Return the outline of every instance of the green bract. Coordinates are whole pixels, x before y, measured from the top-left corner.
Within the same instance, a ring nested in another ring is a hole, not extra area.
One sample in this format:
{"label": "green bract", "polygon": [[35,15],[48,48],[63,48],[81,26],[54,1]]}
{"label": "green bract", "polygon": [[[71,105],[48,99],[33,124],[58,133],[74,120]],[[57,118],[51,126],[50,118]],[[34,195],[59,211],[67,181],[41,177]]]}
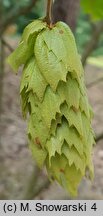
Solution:
{"label": "green bract", "polygon": [[23,116],[28,119],[28,135],[30,143],[30,147],[39,167],[46,166],[50,179],[55,179],[73,195],[76,195],[78,185],[80,182],[83,176],[85,176],[87,171],[89,171],[89,176],[93,178],[93,167],[91,158],[92,146],[94,142],[94,137],[91,125],[92,113],[91,108],[88,102],[84,80],[83,68],[77,50],[74,37],[69,27],[62,22],[57,22],[51,30],[43,20],[36,20],[27,26],[23,32],[22,39],[17,49],[12,53],[8,59],[8,61],[16,72],[22,64],[24,65],[20,89]]}

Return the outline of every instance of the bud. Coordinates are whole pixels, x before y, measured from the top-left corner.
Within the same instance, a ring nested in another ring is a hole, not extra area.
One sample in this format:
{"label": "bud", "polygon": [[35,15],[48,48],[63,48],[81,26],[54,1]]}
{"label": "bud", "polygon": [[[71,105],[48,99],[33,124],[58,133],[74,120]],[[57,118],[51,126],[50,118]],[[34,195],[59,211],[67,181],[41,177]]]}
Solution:
{"label": "bud", "polygon": [[76,195],[78,186],[88,169],[90,178],[93,178],[93,166],[91,156],[92,150],[92,146],[94,143],[94,134],[91,126],[92,110],[88,102],[84,80],[84,74],[81,62],[77,50],[74,37],[69,27],[62,22],[57,22],[51,29],[43,20],[36,20],[29,24],[24,30],[20,44],[14,52],[9,56],[8,61],[14,70],[17,71],[20,65],[24,65],[21,81],[20,91],[23,117],[28,119],[28,129],[29,145],[32,151],[34,157],[39,167],[43,167],[45,164],[50,179],[56,179],[59,184],[65,188],[72,195]]}

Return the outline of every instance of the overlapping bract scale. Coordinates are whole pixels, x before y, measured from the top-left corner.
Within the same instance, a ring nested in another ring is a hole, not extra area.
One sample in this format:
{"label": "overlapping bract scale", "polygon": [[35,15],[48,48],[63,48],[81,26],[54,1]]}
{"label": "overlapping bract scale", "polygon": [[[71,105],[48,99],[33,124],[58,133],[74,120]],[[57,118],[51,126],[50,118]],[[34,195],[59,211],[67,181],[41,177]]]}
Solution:
{"label": "overlapping bract scale", "polygon": [[76,195],[78,186],[83,176],[85,176],[88,169],[90,178],[93,178],[93,167],[91,155],[92,151],[92,146],[94,143],[94,136],[92,128],[91,129],[92,110],[88,102],[84,80],[83,68],[77,50],[74,37],[69,27],[65,24],[61,22],[56,23],[52,28],[49,28],[45,22],[41,20],[36,20],[29,24],[25,29],[22,36],[22,39],[18,47],[11,55],[8,60],[8,61],[16,72],[18,70],[19,66],[24,65],[21,81],[20,91],[23,116],[28,119],[28,135],[32,152],[35,159],[39,167],[46,166],[48,173],[50,179],[55,179],[67,190],[73,195]]}

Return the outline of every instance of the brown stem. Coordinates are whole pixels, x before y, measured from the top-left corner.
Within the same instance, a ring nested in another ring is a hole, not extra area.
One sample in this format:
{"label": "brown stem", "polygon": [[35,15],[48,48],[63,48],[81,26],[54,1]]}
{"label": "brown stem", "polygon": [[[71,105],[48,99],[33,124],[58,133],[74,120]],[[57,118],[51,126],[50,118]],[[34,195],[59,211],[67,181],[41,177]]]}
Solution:
{"label": "brown stem", "polygon": [[47,10],[45,20],[51,29],[52,25],[52,10],[53,0],[47,0]]}
{"label": "brown stem", "polygon": [[11,51],[9,52],[13,52],[14,50],[7,41],[3,38],[1,40],[4,45]]}

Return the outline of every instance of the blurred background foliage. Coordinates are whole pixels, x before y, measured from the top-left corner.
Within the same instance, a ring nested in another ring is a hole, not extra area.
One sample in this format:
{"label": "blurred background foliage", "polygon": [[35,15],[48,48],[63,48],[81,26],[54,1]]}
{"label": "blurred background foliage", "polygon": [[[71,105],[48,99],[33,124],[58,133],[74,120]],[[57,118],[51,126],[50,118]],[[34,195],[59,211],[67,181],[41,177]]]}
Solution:
{"label": "blurred background foliage", "polygon": [[89,15],[93,18],[91,19],[98,20],[103,19],[103,1],[101,0],[81,0],[81,4],[83,8],[86,13],[91,14]]}
{"label": "blurred background foliage", "polygon": [[[31,21],[31,20],[39,18],[39,17],[44,15],[45,11],[45,9],[46,1],[44,0],[38,0],[35,6],[35,7],[32,8],[30,12],[31,13],[28,13],[25,15],[17,17],[17,20],[16,18],[15,22],[17,25],[18,34],[19,33],[21,33],[26,25],[29,24],[27,23]],[[13,12],[15,11],[13,10],[17,11],[20,7],[22,8],[29,5],[30,0],[24,0],[20,1],[12,0],[3,0],[3,11],[4,17],[8,11],[12,8]]]}
{"label": "blurred background foliage", "polygon": [[[93,22],[95,22],[91,20],[89,15],[85,14],[83,10],[81,8],[80,12],[79,17],[77,21],[77,23],[75,35],[77,43],[78,48],[80,53],[83,54],[84,48],[85,50],[85,46],[90,40],[91,36],[93,27]],[[103,33],[101,33],[98,44],[97,43],[96,49],[93,50],[92,55],[92,56],[96,56],[103,55]],[[96,22],[98,26],[98,21],[96,21]]]}

